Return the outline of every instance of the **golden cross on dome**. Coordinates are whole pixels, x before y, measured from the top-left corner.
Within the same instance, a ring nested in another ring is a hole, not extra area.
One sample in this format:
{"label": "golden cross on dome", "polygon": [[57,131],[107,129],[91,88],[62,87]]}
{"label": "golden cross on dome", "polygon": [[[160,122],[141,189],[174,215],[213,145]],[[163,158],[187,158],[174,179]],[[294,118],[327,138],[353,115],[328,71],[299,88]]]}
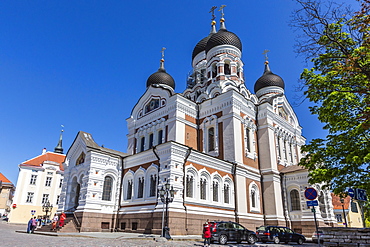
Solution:
{"label": "golden cross on dome", "polygon": [[209,12],[210,13],[212,13],[212,20],[215,20],[215,17],[214,10],[218,8],[215,6],[213,6]]}
{"label": "golden cross on dome", "polygon": [[218,10],[221,11],[221,18],[225,17],[224,16],[224,14],[223,10],[225,6],[226,8],[226,5],[221,5],[220,9]]}
{"label": "golden cross on dome", "polygon": [[268,61],[268,58],[267,53],[271,51],[268,50],[266,48],[262,54],[266,55],[265,56],[265,61]]}
{"label": "golden cross on dome", "polygon": [[166,49],[164,46],[161,51],[162,55],[162,59],[164,60],[164,52]]}

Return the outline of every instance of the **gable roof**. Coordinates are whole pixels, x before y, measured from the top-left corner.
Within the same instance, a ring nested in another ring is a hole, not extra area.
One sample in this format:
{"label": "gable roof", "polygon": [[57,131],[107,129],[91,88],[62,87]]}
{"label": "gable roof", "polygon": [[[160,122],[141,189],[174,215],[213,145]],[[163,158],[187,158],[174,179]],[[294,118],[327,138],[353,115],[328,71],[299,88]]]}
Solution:
{"label": "gable roof", "polygon": [[44,163],[44,162],[49,161],[54,162],[59,164],[59,169],[62,171],[64,171],[63,163],[65,159],[65,154],[62,154],[50,152],[46,152],[46,153],[40,155],[26,161],[21,164],[22,165],[26,165],[38,167],[42,167]]}
{"label": "gable roof", "polygon": [[129,156],[130,155],[122,152],[107,148],[99,146],[94,140],[91,134],[86,132],[80,131],[79,131],[75,139],[69,149],[67,153],[67,157],[71,149],[79,138],[83,140],[87,148],[89,148],[106,153],[117,155],[123,157]]}
{"label": "gable roof", "polygon": [[4,184],[13,185],[12,182],[1,173],[0,174],[0,179],[2,182],[4,186]]}
{"label": "gable roof", "polygon": [[[342,203],[340,201],[340,197],[336,195],[333,193],[331,193],[332,198],[332,202],[334,210],[337,209],[342,209]],[[344,204],[343,202],[344,208],[344,209],[348,209],[350,204],[350,200],[351,200],[349,196],[348,196],[344,198]]]}

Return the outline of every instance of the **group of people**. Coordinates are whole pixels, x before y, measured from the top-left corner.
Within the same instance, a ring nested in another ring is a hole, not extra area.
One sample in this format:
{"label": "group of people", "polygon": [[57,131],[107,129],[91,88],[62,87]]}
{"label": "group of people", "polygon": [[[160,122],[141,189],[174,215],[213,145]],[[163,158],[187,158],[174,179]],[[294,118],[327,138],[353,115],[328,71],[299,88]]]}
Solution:
{"label": "group of people", "polygon": [[[45,216],[43,219],[40,216],[37,220],[35,215],[28,221],[27,229],[27,233],[34,233],[34,232],[38,225],[41,227],[41,225],[45,225],[47,220]],[[63,211],[60,215],[59,217],[57,213],[55,213],[55,214],[52,221],[52,226],[51,230],[55,232],[58,227],[63,227],[65,223],[66,217],[66,215]]]}
{"label": "group of people", "polygon": [[60,216],[60,218],[56,212],[55,214],[52,221],[52,229],[50,230],[55,231],[56,231],[58,227],[60,228],[64,226],[66,217],[66,215],[63,211]]}

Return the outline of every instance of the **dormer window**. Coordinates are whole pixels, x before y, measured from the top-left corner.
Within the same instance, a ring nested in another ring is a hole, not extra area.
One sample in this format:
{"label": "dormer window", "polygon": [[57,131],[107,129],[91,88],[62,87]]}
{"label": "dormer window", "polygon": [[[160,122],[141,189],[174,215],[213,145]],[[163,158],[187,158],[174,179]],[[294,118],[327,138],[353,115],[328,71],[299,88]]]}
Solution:
{"label": "dormer window", "polygon": [[81,164],[84,163],[85,159],[85,154],[86,153],[82,152],[79,157],[76,161],[76,166]]}
{"label": "dormer window", "polygon": [[160,104],[160,100],[158,99],[151,99],[151,100],[145,107],[145,114],[146,114],[158,108],[159,108]]}

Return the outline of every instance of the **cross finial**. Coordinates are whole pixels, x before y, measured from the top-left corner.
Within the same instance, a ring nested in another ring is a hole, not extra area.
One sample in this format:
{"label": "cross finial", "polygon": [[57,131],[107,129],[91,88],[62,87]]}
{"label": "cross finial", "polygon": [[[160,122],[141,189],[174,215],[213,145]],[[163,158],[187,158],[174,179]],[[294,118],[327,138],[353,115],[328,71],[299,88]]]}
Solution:
{"label": "cross finial", "polygon": [[162,55],[162,60],[164,60],[164,52],[166,49],[164,46],[161,51]]}
{"label": "cross finial", "polygon": [[268,50],[266,48],[262,54],[266,55],[265,56],[265,62],[268,62],[268,58],[267,53],[271,51]]}
{"label": "cross finial", "polygon": [[215,17],[214,10],[218,8],[215,6],[213,6],[209,12],[210,13],[212,13],[212,21],[216,20],[215,19]]}
{"label": "cross finial", "polygon": [[221,5],[221,8],[220,6],[219,11],[221,11],[221,18],[225,17],[224,16],[224,14],[223,9],[227,6],[225,5]]}

